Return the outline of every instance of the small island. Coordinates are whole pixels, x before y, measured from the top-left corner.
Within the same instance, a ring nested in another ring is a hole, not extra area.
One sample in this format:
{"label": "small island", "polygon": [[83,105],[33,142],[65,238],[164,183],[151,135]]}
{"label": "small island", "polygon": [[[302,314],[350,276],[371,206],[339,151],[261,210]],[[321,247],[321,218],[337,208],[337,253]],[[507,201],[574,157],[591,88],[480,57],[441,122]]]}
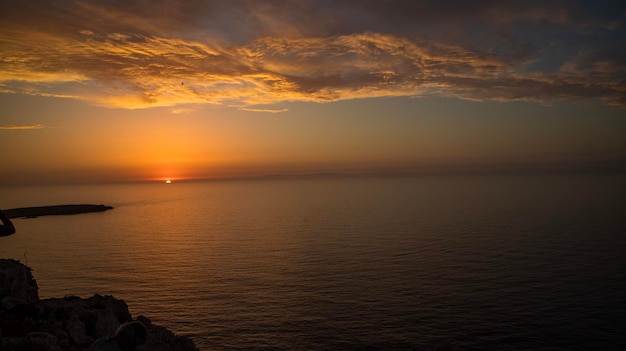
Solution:
{"label": "small island", "polygon": [[7,217],[12,218],[33,218],[41,216],[54,215],[67,215],[96,212],[101,212],[113,209],[113,207],[104,205],[84,204],[68,204],[64,205],[43,206],[35,207],[16,208],[3,210]]}

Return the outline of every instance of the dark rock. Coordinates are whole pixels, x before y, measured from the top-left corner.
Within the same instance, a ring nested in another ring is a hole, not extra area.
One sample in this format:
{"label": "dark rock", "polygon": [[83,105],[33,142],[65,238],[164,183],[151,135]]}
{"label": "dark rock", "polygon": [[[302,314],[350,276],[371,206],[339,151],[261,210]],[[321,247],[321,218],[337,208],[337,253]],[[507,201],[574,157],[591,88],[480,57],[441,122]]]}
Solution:
{"label": "dark rock", "polygon": [[[96,295],[85,299],[74,296],[39,300],[37,293],[37,285],[31,274],[31,270],[18,261],[0,259],[0,298],[2,302],[0,309],[0,350],[7,351],[86,351],[96,339],[112,335],[121,324],[132,319],[126,303],[111,296]],[[147,343],[143,349],[157,351],[198,351],[192,340],[184,336],[178,336],[163,327],[152,324],[148,317],[140,316],[136,318],[146,325],[149,331]]]}
{"label": "dark rock", "polygon": [[141,322],[149,329],[153,328],[152,327],[152,323],[151,320],[146,317],[142,315],[139,315],[137,318],[137,320]]}
{"label": "dark rock", "polygon": [[113,207],[104,205],[82,204],[71,204],[67,205],[59,205],[47,206],[31,207],[8,209],[3,211],[8,218],[34,218],[39,216],[54,215],[66,215],[106,211],[114,208]]}
{"label": "dark rock", "polygon": [[94,341],[94,339],[86,334],[86,330],[85,325],[76,315],[72,315],[66,324],[65,328],[68,332],[73,344],[78,345],[83,348],[88,348]]}
{"label": "dark rock", "polygon": [[38,294],[38,287],[36,282],[33,278],[30,268],[15,260],[0,259],[0,308],[5,309],[12,309],[20,305],[36,303],[39,299]]}

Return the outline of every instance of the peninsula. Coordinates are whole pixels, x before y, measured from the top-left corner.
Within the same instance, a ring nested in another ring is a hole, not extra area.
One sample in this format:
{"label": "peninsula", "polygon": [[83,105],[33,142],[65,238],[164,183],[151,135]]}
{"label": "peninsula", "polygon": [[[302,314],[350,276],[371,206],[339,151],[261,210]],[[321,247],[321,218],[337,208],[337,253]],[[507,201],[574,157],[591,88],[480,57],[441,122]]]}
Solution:
{"label": "peninsula", "polygon": [[54,215],[66,215],[95,212],[101,212],[113,209],[113,207],[104,205],[84,204],[68,204],[64,205],[43,206],[35,207],[16,208],[3,210],[7,217],[12,218],[33,218],[41,216]]}

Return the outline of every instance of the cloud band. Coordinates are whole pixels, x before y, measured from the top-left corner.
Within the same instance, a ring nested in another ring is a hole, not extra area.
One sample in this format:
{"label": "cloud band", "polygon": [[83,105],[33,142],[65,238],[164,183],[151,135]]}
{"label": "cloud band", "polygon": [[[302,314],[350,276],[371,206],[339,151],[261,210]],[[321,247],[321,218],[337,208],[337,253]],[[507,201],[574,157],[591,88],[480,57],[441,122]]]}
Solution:
{"label": "cloud band", "polygon": [[[388,96],[452,96],[465,99],[508,101],[515,100],[547,103],[555,101],[597,98],[610,105],[626,106],[624,61],[615,59],[614,52],[626,52],[626,46],[622,44],[612,50],[589,50],[569,59],[553,72],[529,69],[539,54],[531,48],[515,47],[499,52],[460,43],[446,43],[425,37],[367,31],[343,34],[319,35],[262,36],[246,41],[210,37],[202,40],[164,35],[146,24],[131,26],[125,13],[118,21],[119,32],[104,27],[45,32],[39,28],[25,28],[22,23],[4,21],[0,45],[3,57],[0,63],[0,88],[1,92],[77,98],[107,107],[138,108],[187,104],[224,104],[252,109],[256,106],[291,101],[314,101],[319,102]],[[80,10],[96,12],[113,18],[113,11],[83,4]],[[541,12],[526,12],[526,17],[539,16]]]}

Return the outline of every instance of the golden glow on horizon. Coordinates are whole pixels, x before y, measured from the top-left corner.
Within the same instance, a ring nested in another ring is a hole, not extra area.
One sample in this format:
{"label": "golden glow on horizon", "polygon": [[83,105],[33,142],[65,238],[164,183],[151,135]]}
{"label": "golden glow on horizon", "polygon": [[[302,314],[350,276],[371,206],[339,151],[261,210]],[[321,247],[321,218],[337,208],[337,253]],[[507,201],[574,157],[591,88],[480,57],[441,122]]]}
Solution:
{"label": "golden glow on horizon", "polygon": [[[548,11],[538,3],[520,12],[519,6],[486,5],[481,18],[471,5],[443,11],[406,11],[424,7],[419,4],[396,7],[372,1],[368,6],[320,5],[315,2],[245,2],[236,6],[207,2],[163,0],[157,8],[109,1],[81,2],[47,2],[38,7],[19,0],[2,7],[0,26],[0,144],[6,152],[0,153],[0,184],[27,182],[76,182],[139,181],[155,182],[252,177],[274,174],[356,173],[401,172],[449,166],[623,161],[626,150],[624,63],[618,51],[624,32],[623,26],[609,25],[605,17],[578,18],[578,5],[565,2]],[[551,24],[537,29],[536,20]],[[580,31],[581,25],[599,30]],[[364,24],[361,18],[378,18]]]}
{"label": "golden glow on horizon", "polygon": [[173,182],[169,179],[168,179],[164,182],[167,184],[171,184]]}
{"label": "golden glow on horizon", "polygon": [[[492,116],[475,113],[470,117],[446,116],[450,111],[443,109],[437,110],[423,103],[419,106],[429,112],[425,117],[412,113],[413,100],[394,100],[391,108],[387,100],[346,102],[335,105],[310,105],[284,113],[260,116],[255,113],[217,107],[205,108],[178,115],[166,108],[128,111],[114,111],[91,107],[73,108],[76,117],[68,118],[64,110],[60,110],[57,116],[68,128],[48,128],[49,122],[41,121],[44,128],[21,130],[0,130],[3,140],[11,150],[20,150],[19,154],[7,153],[0,155],[11,168],[3,171],[0,178],[15,182],[67,182],[150,181],[163,183],[167,180],[219,179],[255,177],[271,174],[302,175],[328,172],[346,174],[421,170],[455,165],[583,161],[577,154],[580,150],[580,140],[588,138],[586,124],[574,125],[564,131],[558,122],[566,118],[544,118],[542,123],[525,125],[520,118],[506,119],[492,115],[500,110],[484,110]],[[609,140],[623,140],[623,128],[610,128],[608,124],[593,135]],[[617,154],[617,148],[603,147],[597,139],[595,155],[592,148],[587,154],[590,160],[598,159],[598,155]],[[38,107],[31,115],[44,113],[43,107]],[[518,112],[520,116],[534,110],[529,108]],[[528,144],[528,135],[533,135],[533,145]],[[45,174],[45,180],[41,181],[37,174]],[[473,105],[469,103],[460,103],[464,107]],[[513,127],[517,134],[508,133]],[[391,113],[386,119],[379,117]]]}

